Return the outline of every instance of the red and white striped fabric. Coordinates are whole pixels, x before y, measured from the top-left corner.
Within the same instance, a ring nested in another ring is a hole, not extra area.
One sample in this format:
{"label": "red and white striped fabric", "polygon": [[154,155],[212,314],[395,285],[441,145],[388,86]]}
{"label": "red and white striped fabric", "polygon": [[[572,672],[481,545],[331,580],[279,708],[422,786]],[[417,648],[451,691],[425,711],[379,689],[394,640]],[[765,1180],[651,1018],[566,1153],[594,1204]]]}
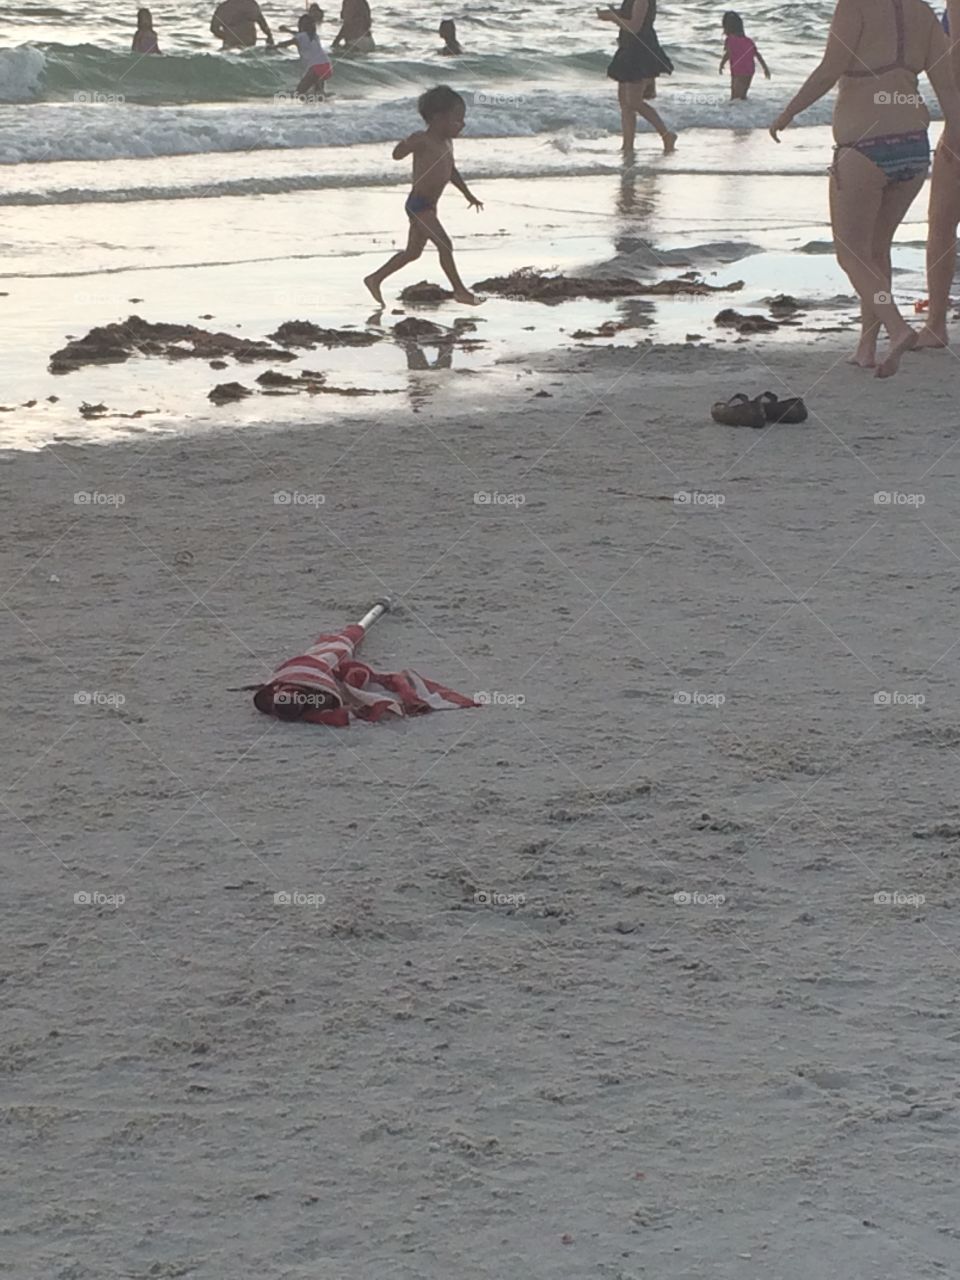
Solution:
{"label": "red and white striped fabric", "polygon": [[387,717],[400,717],[423,714],[430,711],[478,706],[474,700],[409,670],[380,674],[354,656],[365,634],[361,626],[354,624],[337,633],[320,635],[307,652],[282,663],[276,670],[272,680],[258,689],[253,701],[260,711],[288,720],[294,719],[342,727],[348,725],[351,717],[375,722]]}

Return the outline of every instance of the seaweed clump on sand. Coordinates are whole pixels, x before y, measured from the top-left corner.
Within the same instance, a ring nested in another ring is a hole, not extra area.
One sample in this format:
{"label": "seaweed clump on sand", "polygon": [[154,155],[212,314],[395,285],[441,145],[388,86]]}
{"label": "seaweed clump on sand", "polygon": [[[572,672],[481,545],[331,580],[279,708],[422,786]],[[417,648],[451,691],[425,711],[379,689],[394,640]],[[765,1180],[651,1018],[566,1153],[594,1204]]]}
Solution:
{"label": "seaweed clump on sand", "polygon": [[282,323],[275,332],[269,335],[270,339],[286,347],[309,348],[321,346],[330,348],[344,346],[368,346],[382,340],[383,335],[365,330],[323,328],[308,321],[293,320]]}
{"label": "seaweed clump on sand", "polygon": [[56,374],[72,372],[86,365],[124,362],[135,354],[152,355],[173,359],[201,358],[209,361],[226,357],[248,363],[264,360],[295,360],[295,354],[281,349],[266,341],[209,331],[196,326],[147,321],[133,314],[127,320],[93,328],[82,338],[73,340],[50,357],[49,371]]}
{"label": "seaweed clump on sand", "polygon": [[725,309],[718,313],[714,319],[714,323],[720,327],[734,328],[742,335],[774,331],[780,328],[779,324],[761,315],[748,315],[740,313],[733,309]]}
{"label": "seaweed clump on sand", "polygon": [[477,282],[473,287],[476,292],[498,295],[513,300],[550,303],[579,298],[601,300],[625,297],[650,296],[704,296],[715,293],[735,291],[743,287],[742,281],[716,286],[708,284],[692,272],[683,277],[647,285],[626,276],[604,277],[551,276],[532,268],[522,268],[507,276],[493,277]]}
{"label": "seaweed clump on sand", "polygon": [[443,288],[437,284],[426,281],[420,281],[415,284],[407,286],[399,293],[399,300],[407,303],[436,304],[451,300],[455,297],[451,291]]}

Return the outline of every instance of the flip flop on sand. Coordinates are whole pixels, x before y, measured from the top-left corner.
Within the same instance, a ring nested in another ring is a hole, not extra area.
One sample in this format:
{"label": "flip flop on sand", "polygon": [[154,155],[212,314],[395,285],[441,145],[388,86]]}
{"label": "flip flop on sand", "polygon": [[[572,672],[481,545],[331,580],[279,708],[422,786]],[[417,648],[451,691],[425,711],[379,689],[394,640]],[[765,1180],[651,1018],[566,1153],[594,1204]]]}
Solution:
{"label": "flip flop on sand", "polygon": [[758,400],[751,400],[742,393],[738,393],[725,402],[715,402],[711,410],[711,416],[714,421],[723,425],[762,428],[768,424],[763,406]]}
{"label": "flip flop on sand", "polygon": [[757,398],[757,403],[762,405],[767,422],[795,424],[805,421],[808,416],[808,411],[801,397],[794,397],[779,399],[774,393],[767,391]]}

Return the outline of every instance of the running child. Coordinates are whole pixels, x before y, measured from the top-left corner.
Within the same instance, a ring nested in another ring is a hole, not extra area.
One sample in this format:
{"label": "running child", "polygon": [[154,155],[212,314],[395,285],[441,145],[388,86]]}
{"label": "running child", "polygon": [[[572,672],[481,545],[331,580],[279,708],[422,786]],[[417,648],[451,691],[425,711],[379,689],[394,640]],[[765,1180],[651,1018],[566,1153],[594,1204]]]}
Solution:
{"label": "running child", "polygon": [[309,12],[300,16],[298,23],[298,32],[291,40],[280,42],[276,47],[281,48],[295,45],[298,50],[304,74],[296,89],[297,95],[315,94],[321,98],[325,97],[325,81],[333,75],[333,69],[329,55],[320,42],[313,16]]}
{"label": "running child", "polygon": [[142,8],[137,11],[137,27],[132,42],[132,52],[140,54],[160,54],[158,39],[153,27],[151,10]]}
{"label": "running child", "polygon": [[418,100],[418,110],[427,127],[399,142],[392,153],[394,161],[413,156],[413,185],[404,207],[410,222],[407,246],[377,271],[366,277],[364,282],[378,304],[383,305],[381,286],[386,278],[418,259],[428,240],[437,246],[441,266],[452,286],[455,300],[465,304],[477,305],[478,301],[461,280],[454,261],[451,241],[437,218],[437,203],[448,181],[462,193],[470,205],[479,211],[484,206],[469,190],[455,166],[452,140],[463,131],[465,116],[465,100],[445,84],[426,91]]}
{"label": "running child", "polygon": [[728,11],[723,14],[722,27],[725,34],[725,51],[718,71],[721,75],[729,60],[731,79],[731,100],[746,100],[755,70],[755,61],[759,62],[767,79],[771,77],[770,71],[760,54],[753,40],[745,36],[742,17],[736,11]]}

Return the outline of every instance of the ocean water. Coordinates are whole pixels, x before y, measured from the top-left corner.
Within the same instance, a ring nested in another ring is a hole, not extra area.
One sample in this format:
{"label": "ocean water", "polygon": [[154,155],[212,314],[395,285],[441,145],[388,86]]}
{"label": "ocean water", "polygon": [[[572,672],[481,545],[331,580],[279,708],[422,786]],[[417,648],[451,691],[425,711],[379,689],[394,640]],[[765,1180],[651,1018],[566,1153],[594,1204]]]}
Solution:
{"label": "ocean water", "polygon": [[[469,104],[466,137],[491,139],[490,156],[503,177],[554,171],[509,140],[540,140],[547,152],[558,147],[574,172],[602,172],[606,161],[592,144],[609,139],[619,128],[614,87],[604,74],[614,46],[615,29],[594,19],[594,9],[564,0],[549,8],[497,0],[442,8],[422,3],[373,7],[378,51],[372,56],[336,59],[332,103],[306,106],[292,98],[299,66],[291,52],[250,51],[223,55],[209,32],[210,0],[180,0],[152,9],[163,57],[139,57],[128,52],[136,10],[84,0],[68,10],[40,3],[9,4],[0,9],[0,164],[10,166],[243,153],[254,183],[270,153],[311,147],[317,154],[314,170],[345,168],[338,153],[357,144],[386,144],[416,126],[415,96],[432,83],[449,81],[463,92]],[[822,1],[785,7],[749,0],[741,7],[747,26],[773,70],[773,81],[757,78],[750,102],[730,104],[727,78],[718,75],[722,5],[712,9],[692,0],[675,0],[661,8],[657,29],[677,68],[673,77],[661,79],[659,107],[677,129],[764,129],[818,58],[832,6]],[[440,58],[436,25],[441,16],[455,17],[465,57]],[[266,5],[273,30],[296,24],[297,6]],[[822,102],[803,117],[804,126],[828,121],[830,104]],[[331,8],[322,33],[329,44],[336,30],[336,10]],[[787,161],[770,148],[771,169]]]}

